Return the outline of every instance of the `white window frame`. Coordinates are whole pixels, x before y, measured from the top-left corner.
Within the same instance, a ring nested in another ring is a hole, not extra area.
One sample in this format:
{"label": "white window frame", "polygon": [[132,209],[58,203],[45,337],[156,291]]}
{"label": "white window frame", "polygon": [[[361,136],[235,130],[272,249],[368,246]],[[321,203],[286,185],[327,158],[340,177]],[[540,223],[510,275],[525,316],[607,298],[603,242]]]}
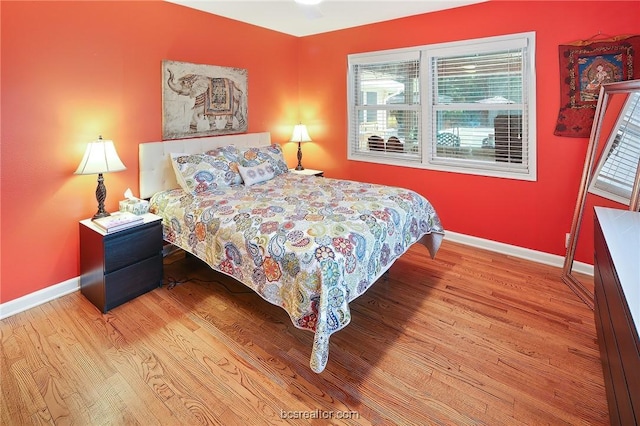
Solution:
{"label": "white window frame", "polygon": [[[356,125],[358,114],[356,87],[351,83],[355,81],[354,66],[365,64],[378,64],[419,60],[420,58],[420,51],[414,48],[404,48],[391,50],[361,54],[349,55],[348,78],[348,125],[349,129],[348,146],[348,159],[371,162],[404,166],[413,163],[412,166],[420,165],[421,157],[414,155],[405,155],[394,153],[385,152],[381,154],[373,152],[360,152],[356,149],[359,143],[359,136],[356,134],[358,130]],[[420,117],[422,108],[421,103],[417,104],[413,103],[404,107],[403,110],[417,111]],[[399,109],[398,105],[378,105],[374,108],[379,111],[384,110],[390,111]],[[420,131],[421,127],[420,125],[417,130]]]}
{"label": "white window frame", "polygon": [[[348,159],[352,160],[469,174],[533,181],[537,180],[536,141],[536,89],[535,66],[535,31],[508,35],[398,49],[348,55],[348,73],[347,77],[348,97]],[[525,53],[522,73],[523,83],[523,149],[527,150],[528,155],[523,156],[523,164],[518,167],[512,167],[507,163],[492,163],[483,161],[451,159],[447,160],[434,156],[436,141],[432,120],[434,109],[432,92],[433,82],[432,58],[450,55],[459,55],[498,51],[505,48],[523,48]],[[382,62],[397,55],[405,56],[420,53],[420,104],[415,106],[422,116],[418,135],[421,157],[416,159],[415,156],[394,154],[383,152],[360,152],[356,149],[358,136],[355,124],[357,119],[355,112],[355,93],[353,69],[354,64]]]}

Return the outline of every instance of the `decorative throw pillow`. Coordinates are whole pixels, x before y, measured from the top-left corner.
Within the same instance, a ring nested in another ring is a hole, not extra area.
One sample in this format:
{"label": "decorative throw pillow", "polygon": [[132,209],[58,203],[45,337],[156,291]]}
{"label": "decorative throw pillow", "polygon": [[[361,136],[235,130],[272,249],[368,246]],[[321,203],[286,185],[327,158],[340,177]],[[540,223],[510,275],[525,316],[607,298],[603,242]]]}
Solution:
{"label": "decorative throw pillow", "polygon": [[239,166],[239,170],[242,177],[244,181],[245,186],[250,186],[262,182],[269,180],[275,177],[275,171],[273,167],[270,163],[265,161],[265,162],[254,166],[250,166],[246,167],[242,166]]}
{"label": "decorative throw pillow", "polygon": [[229,146],[221,147],[210,150],[205,153],[215,158],[219,163],[220,168],[226,172],[225,179],[228,185],[238,185],[242,183],[242,178],[239,172],[238,167],[240,163],[241,154],[237,147],[230,144]]}
{"label": "decorative throw pillow", "polygon": [[197,194],[212,189],[229,186],[228,180],[230,176],[227,172],[230,167],[214,157],[206,154],[171,154],[172,165],[178,182],[185,191]]}
{"label": "decorative throw pillow", "polygon": [[246,167],[255,166],[265,162],[271,164],[274,170],[275,176],[288,172],[288,167],[284,159],[282,149],[279,144],[273,144],[269,146],[246,148],[240,151],[241,155],[240,161],[242,166]]}

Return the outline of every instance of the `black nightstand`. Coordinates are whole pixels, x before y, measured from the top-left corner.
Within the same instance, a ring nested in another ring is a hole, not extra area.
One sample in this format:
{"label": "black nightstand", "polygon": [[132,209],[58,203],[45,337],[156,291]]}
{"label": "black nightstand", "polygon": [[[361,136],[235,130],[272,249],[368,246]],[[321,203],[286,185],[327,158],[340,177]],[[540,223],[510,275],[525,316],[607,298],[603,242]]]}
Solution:
{"label": "black nightstand", "polygon": [[88,219],[80,222],[80,247],[81,293],[103,313],[161,285],[163,273],[163,236],[160,216],[145,213],[143,223],[117,232],[106,233]]}
{"label": "black nightstand", "polygon": [[290,172],[302,175],[323,177],[323,173],[325,173],[321,170],[307,169],[299,170],[293,169],[289,169]]}

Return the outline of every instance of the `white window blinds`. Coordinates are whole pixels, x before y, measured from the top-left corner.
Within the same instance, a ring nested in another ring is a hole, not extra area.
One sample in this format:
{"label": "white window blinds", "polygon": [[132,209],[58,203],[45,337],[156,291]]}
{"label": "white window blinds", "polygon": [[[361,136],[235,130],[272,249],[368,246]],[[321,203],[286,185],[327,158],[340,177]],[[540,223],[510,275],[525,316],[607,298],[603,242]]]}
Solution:
{"label": "white window blinds", "polygon": [[429,169],[528,180],[536,180],[535,123],[535,33],[515,34],[376,52],[353,54],[348,56],[348,118],[349,122],[348,159]]}
{"label": "white window blinds", "polygon": [[469,165],[482,169],[526,174],[530,172],[530,139],[528,135],[529,107],[526,39],[519,39],[509,42],[490,44],[480,48],[447,48],[431,52],[431,114],[430,139],[436,142],[430,146],[430,162],[462,167]]}
{"label": "white window blinds", "polygon": [[350,108],[350,149],[351,153],[408,159],[412,157],[416,160],[420,160],[420,150],[418,135],[421,114],[420,101],[419,75],[420,65],[418,51],[412,53],[380,55],[350,60],[350,86],[353,102],[349,102]]}

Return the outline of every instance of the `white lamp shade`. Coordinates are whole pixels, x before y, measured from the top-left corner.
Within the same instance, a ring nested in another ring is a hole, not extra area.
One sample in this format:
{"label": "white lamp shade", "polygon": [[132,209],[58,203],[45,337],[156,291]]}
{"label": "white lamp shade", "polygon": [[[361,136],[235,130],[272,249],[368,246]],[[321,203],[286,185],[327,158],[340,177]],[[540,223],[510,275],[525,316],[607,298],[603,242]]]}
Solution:
{"label": "white lamp shade", "polygon": [[120,159],[111,140],[103,140],[101,137],[97,140],[89,143],[87,147],[82,160],[74,174],[96,174],[126,170],[125,166]]}
{"label": "white lamp shade", "polygon": [[300,124],[299,125],[295,125],[293,133],[291,137],[290,142],[308,142],[312,141],[308,133],[306,125]]}

